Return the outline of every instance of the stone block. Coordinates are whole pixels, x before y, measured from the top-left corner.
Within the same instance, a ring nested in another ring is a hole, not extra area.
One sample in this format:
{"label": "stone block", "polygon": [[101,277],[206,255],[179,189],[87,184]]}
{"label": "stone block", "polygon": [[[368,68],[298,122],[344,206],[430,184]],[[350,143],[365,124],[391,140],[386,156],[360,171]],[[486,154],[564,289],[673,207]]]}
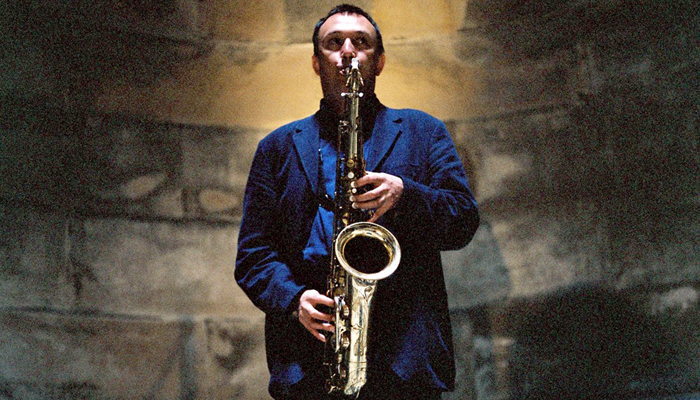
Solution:
{"label": "stone block", "polygon": [[511,287],[508,266],[502,258],[502,250],[499,246],[489,221],[482,219],[480,226],[471,243],[461,250],[442,252],[443,267],[450,309],[468,309],[506,299],[510,295]]}
{"label": "stone block", "polygon": [[0,321],[0,374],[3,393],[11,398],[43,399],[171,399],[194,398],[219,399],[267,399],[266,388],[268,376],[265,368],[261,319],[256,317],[200,319],[184,316],[171,319],[149,318],[136,318],[123,315],[55,313],[3,310]]}
{"label": "stone block", "polygon": [[482,100],[491,112],[515,112],[545,106],[567,103],[570,97],[570,82],[572,78],[571,65],[573,56],[567,51],[561,51],[545,59],[511,59],[499,51],[497,44],[493,43],[491,50],[494,56],[484,70]]}
{"label": "stone block", "polygon": [[477,399],[474,392],[476,378],[475,375],[475,362],[479,362],[475,359],[475,339],[471,322],[466,314],[461,310],[457,311],[453,310],[450,315],[452,324],[453,340],[455,351],[456,377],[455,380],[455,391],[443,394],[443,400],[458,400]]}
{"label": "stone block", "polygon": [[69,193],[73,210],[83,215],[132,217],[145,219],[200,220],[219,222],[234,222],[240,219],[244,189],[255,148],[262,135],[252,130],[192,125],[181,125],[119,115],[96,115],[89,118],[80,135],[63,140],[67,143],[61,173],[70,185],[65,191]]}
{"label": "stone block", "polygon": [[[302,0],[284,0],[285,13],[289,21],[288,32],[288,37],[291,43],[311,43],[311,39],[315,24],[331,10],[335,5],[342,4],[332,0],[319,0],[312,3]],[[376,2],[373,0],[359,0],[353,3],[353,4],[371,12],[372,5]]]}
{"label": "stone block", "polygon": [[516,297],[547,292],[554,289],[580,283],[603,281],[613,278],[614,271],[608,270],[608,233],[595,208],[582,203],[576,203],[556,210],[550,213],[532,210],[515,218],[493,220],[491,224],[500,255],[508,267],[511,288],[510,295]]}
{"label": "stone block", "polygon": [[178,130],[172,126],[134,117],[94,115],[88,118],[80,135],[72,138],[65,168],[68,179],[75,189],[77,210],[84,215],[114,216],[122,215],[180,218],[184,216],[181,202],[163,200],[179,195],[177,180],[182,168],[182,152]]}
{"label": "stone block", "polygon": [[463,27],[467,0],[441,0],[429,2],[422,2],[418,0],[403,1],[395,0],[386,0],[384,1],[375,1],[369,11],[380,27],[383,36],[390,40],[396,38],[421,38],[433,36],[449,36],[454,34]]}
{"label": "stone block", "polygon": [[98,96],[96,107],[103,112],[143,115],[160,120],[201,125],[244,126],[271,130],[286,122],[312,114],[318,106],[320,96],[320,84],[311,67],[311,45],[285,45],[253,42],[248,44],[220,43],[212,51],[196,59],[178,62],[171,68],[168,75],[144,85],[134,81],[121,84],[107,83]]}
{"label": "stone block", "polygon": [[219,1],[215,0],[199,1],[202,17],[212,39],[216,40],[246,42],[252,41],[269,42],[287,42],[289,17],[285,12],[284,2],[279,0],[266,0],[253,2],[242,0]]}
{"label": "stone block", "polygon": [[241,217],[244,191],[253,157],[258,143],[267,132],[241,128],[205,127],[198,127],[182,127],[181,131],[182,163],[182,171],[179,180],[182,186],[191,192],[197,192],[196,206],[199,210],[199,214],[204,216],[208,215],[213,216],[225,214],[237,220]]}
{"label": "stone block", "polygon": [[[244,126],[271,130],[285,123],[314,113],[322,96],[318,79],[311,67],[312,47],[310,43],[312,24],[304,43],[286,45],[259,41],[245,43],[219,42],[207,53],[196,59],[177,62],[164,76],[144,85],[137,80],[116,85],[107,82],[99,93],[96,105],[100,111],[144,115],[160,120],[207,125]],[[466,49],[458,34],[389,40],[385,44],[387,51],[387,65],[377,83],[377,94],[389,107],[411,107],[421,109],[443,119],[462,119],[488,109],[479,104],[484,95],[486,69],[480,58],[464,60],[465,54],[483,52],[484,44],[477,39],[472,40]],[[540,77],[540,83],[547,82],[546,70]]]}
{"label": "stone block", "polygon": [[[591,145],[572,137],[567,130],[572,123],[567,108],[559,106],[550,108],[538,108],[520,113],[508,113],[497,116],[451,121],[450,126],[456,145],[474,178],[471,184],[482,204],[494,202],[503,204],[515,201],[521,202],[542,199],[542,195],[552,198],[562,197],[573,198],[580,197],[580,193],[574,193],[578,188],[572,181],[579,182],[583,176],[576,170],[571,158],[586,152]],[[558,147],[559,142],[567,142],[563,148]]]}
{"label": "stone block", "polygon": [[[377,79],[376,90],[378,96],[387,106],[397,108],[415,108],[429,113],[442,120],[461,120],[478,115],[485,110],[479,102],[484,88],[484,66],[481,60],[463,59],[465,50],[457,34],[446,36],[396,39],[385,43],[387,58],[385,68]],[[479,47],[478,43],[469,43],[466,48]]]}
{"label": "stone block", "polygon": [[[580,286],[559,291],[511,309],[509,317],[514,339],[509,351],[510,380],[514,398],[538,398],[554,396],[561,398],[583,398],[582,393],[587,397],[606,398],[612,397],[645,398],[652,396],[669,396],[697,391],[698,364],[695,360],[697,351],[688,348],[697,346],[697,311],[696,294],[686,298],[685,308],[671,312],[652,312],[650,305],[655,303],[655,295],[618,292],[594,287]],[[681,297],[671,292],[660,297]]]}
{"label": "stone block", "polygon": [[198,2],[190,0],[160,1],[155,3],[127,2],[116,4],[106,1],[84,1],[80,0],[75,4],[69,4],[59,1],[44,1],[41,5],[33,7],[34,17],[56,14],[61,15],[66,19],[82,24],[94,29],[103,30],[125,31],[135,34],[155,36],[173,40],[191,39],[205,35],[202,24],[201,11]]}
{"label": "stone block", "polygon": [[203,224],[184,225],[166,222],[154,223],[115,219],[103,220],[81,220],[58,214],[17,210],[10,212],[6,210],[1,222],[7,233],[0,242],[0,259],[2,263],[0,304],[5,307],[18,307],[91,310],[95,311],[145,315],[171,315],[183,313],[217,315],[251,315],[259,312],[240,289],[233,277],[236,248],[237,227]]}
{"label": "stone block", "polygon": [[39,308],[48,307],[66,309],[75,305],[75,290],[71,276],[70,261],[66,252],[68,225],[68,220],[65,215],[35,211],[18,207],[14,208],[3,204],[0,208],[0,225],[4,231],[0,238],[0,307],[20,307]]}
{"label": "stone block", "polygon": [[71,257],[83,272],[80,276],[81,292],[77,300],[80,307],[105,312],[146,315],[198,314],[215,315],[249,315],[259,312],[239,288],[233,277],[236,251],[237,229],[231,226],[204,224],[153,223],[124,220],[85,220],[76,227],[71,238],[73,248]]}

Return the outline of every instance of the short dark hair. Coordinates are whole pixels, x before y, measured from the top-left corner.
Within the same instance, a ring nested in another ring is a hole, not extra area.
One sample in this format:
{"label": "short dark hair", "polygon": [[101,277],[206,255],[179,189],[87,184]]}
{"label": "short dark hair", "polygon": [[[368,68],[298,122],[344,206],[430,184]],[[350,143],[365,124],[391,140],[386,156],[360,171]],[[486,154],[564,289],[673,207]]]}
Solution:
{"label": "short dark hair", "polygon": [[380,55],[384,53],[384,47],[381,33],[377,24],[367,12],[356,6],[349,4],[342,4],[335,7],[324,17],[319,20],[315,26],[312,39],[314,50],[314,55],[320,55],[319,41],[319,37],[318,37],[320,29],[327,19],[333,15],[341,13],[354,14],[360,15],[366,18],[372,25],[376,31],[377,41],[377,55]]}

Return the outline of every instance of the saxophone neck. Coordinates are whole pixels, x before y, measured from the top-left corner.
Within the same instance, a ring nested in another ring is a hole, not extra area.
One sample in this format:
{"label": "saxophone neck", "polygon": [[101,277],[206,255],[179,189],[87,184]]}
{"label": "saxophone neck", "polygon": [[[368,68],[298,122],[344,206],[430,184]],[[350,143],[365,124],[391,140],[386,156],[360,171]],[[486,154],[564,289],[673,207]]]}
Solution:
{"label": "saxophone neck", "polygon": [[364,84],[361,73],[359,69],[359,61],[357,58],[353,58],[350,63],[350,65],[345,68],[345,74],[347,78],[346,83],[346,87],[352,92],[349,94],[343,94],[346,95],[357,95],[362,98],[362,93],[358,92]]}
{"label": "saxophone neck", "polygon": [[359,59],[353,58],[348,66],[345,67],[346,86],[349,91],[342,93],[343,98],[345,98],[346,103],[352,103],[359,100],[364,95],[360,90],[364,84],[361,73],[359,69]]}

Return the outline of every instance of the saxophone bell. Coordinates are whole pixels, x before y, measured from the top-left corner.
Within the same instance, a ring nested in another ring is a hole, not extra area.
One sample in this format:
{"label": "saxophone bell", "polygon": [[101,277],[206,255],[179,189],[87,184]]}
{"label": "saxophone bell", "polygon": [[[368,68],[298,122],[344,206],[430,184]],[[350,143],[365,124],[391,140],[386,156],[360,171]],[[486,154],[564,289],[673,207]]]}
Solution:
{"label": "saxophone bell", "polygon": [[388,229],[378,224],[367,222],[357,222],[346,227],[339,233],[334,244],[334,249],[338,261],[342,268],[351,275],[359,279],[368,280],[380,280],[392,275],[399,265],[401,250],[397,239]]}

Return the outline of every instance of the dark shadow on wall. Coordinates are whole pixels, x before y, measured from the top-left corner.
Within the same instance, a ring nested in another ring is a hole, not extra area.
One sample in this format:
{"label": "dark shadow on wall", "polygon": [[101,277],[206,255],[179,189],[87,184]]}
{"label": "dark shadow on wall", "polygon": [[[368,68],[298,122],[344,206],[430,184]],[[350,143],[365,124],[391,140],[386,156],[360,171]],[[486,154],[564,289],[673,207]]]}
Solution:
{"label": "dark shadow on wall", "polygon": [[508,377],[513,399],[635,399],[653,396],[666,396],[697,391],[700,385],[691,377],[698,372],[679,351],[683,347],[678,333],[683,329],[663,322],[662,318],[654,317],[640,307],[633,294],[627,294],[594,285],[581,285],[558,291],[537,301],[531,300],[514,306],[506,313],[510,316],[513,342],[508,357]]}

